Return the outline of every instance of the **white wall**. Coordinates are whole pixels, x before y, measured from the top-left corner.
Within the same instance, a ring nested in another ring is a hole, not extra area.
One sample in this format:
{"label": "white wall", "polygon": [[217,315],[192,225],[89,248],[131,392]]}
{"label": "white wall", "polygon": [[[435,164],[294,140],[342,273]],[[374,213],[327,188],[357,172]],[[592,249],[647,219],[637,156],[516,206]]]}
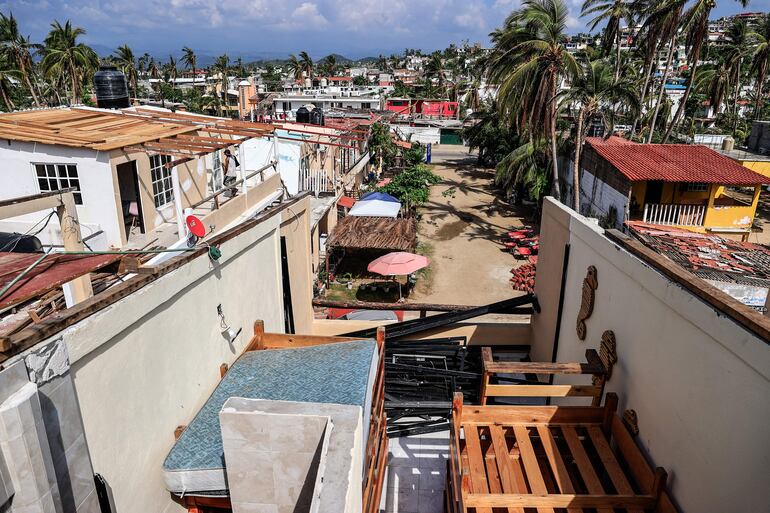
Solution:
{"label": "white wall", "polygon": [[[2,162],[2,187],[0,187],[0,200],[41,193],[32,163],[76,164],[83,202],[77,209],[83,237],[102,230],[106,233],[100,244],[95,241],[89,241],[89,245],[95,250],[106,243],[121,246],[118,205],[108,153],[87,149],[12,141],[5,141],[0,147],[0,162]],[[7,219],[0,220],[0,230],[25,232],[46,216],[48,212],[39,212]],[[61,232],[55,215],[46,229],[38,235],[43,243],[61,244]]]}
{"label": "white wall", "polygon": [[396,127],[401,134],[407,136],[413,134],[409,140],[412,142],[418,142],[424,144],[440,144],[440,129],[432,127],[421,127],[405,125],[392,125],[391,128],[394,132]]}
{"label": "white wall", "polygon": [[[639,440],[655,464],[666,468],[674,498],[683,512],[720,513],[731,511],[766,511],[770,500],[770,444],[767,421],[770,415],[770,345],[603,236],[602,229],[549,198],[545,199],[542,223],[541,256],[554,252],[559,258],[540,259],[535,291],[549,319],[557,309],[564,243],[570,243],[568,268],[556,361],[582,361],[586,348],[598,348],[603,331],[612,330],[616,336],[618,359],[606,389],[620,396],[620,412],[630,407],[638,413],[640,433]],[[586,322],[587,340],[578,340],[575,327],[582,294],[582,283],[589,265],[597,267],[598,287],[592,316]],[[554,335],[543,322],[543,314],[533,316],[533,359],[550,361]]]}
{"label": "white wall", "polygon": [[[177,425],[188,424],[218,382],[220,363],[232,363],[251,337],[253,321],[263,318],[267,331],[283,331],[283,318],[279,227],[282,216],[274,215],[253,228],[221,244],[222,258],[214,265],[205,255],[195,259],[60,333],[68,348],[87,441],[95,472],[104,476],[112,490],[118,513],[176,511],[182,509],[170,501],[161,475],[161,465],[174,441],[173,432]],[[217,304],[222,306],[227,321],[234,330],[243,330],[232,346],[221,336]]]}
{"label": "white wall", "polygon": [[[279,151],[278,170],[289,194],[294,195],[298,193],[299,189],[299,172],[301,149],[304,142],[298,142],[283,140],[279,140],[278,151]],[[289,137],[298,138],[296,134],[292,135],[282,130],[276,131],[276,135],[283,137]]]}

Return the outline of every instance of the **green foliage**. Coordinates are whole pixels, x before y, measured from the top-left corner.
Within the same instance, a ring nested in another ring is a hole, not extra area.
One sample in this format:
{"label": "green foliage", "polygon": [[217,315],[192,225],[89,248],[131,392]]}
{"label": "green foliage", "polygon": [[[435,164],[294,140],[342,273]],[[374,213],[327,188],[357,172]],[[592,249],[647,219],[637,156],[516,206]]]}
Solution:
{"label": "green foliage", "polygon": [[362,75],[357,75],[359,76],[354,77],[352,83],[353,81],[353,85],[360,86],[364,86],[368,85],[368,81],[366,77]]}
{"label": "green foliage", "polygon": [[425,147],[418,142],[414,142],[409,149],[403,151],[403,161],[405,167],[412,167],[416,166],[424,161],[425,157]]}
{"label": "green foliage", "polygon": [[389,126],[379,121],[372,125],[371,132],[368,145],[374,159],[382,162],[383,167],[391,167],[397,152],[397,148],[391,138]]}
{"label": "green foliage", "polygon": [[489,167],[494,167],[514,149],[512,142],[516,140],[516,135],[509,125],[501,120],[497,107],[493,102],[481,107],[479,122],[463,130],[463,138],[467,140],[470,150],[478,150],[478,164]]}
{"label": "green foliage", "polygon": [[440,182],[441,178],[432,172],[429,167],[423,164],[419,164],[397,174],[390,183],[378,190],[385,192],[399,199],[404,205],[408,211],[421,205],[427,201],[429,197],[429,187]]}

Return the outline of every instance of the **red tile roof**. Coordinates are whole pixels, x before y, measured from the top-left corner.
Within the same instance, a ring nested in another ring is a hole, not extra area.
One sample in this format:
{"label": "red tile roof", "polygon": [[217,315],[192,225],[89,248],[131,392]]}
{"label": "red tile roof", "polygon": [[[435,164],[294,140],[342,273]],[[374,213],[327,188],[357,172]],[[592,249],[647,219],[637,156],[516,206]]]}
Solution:
{"label": "red tile roof", "polygon": [[356,202],[357,201],[353,198],[348,196],[341,196],[339,199],[337,204],[346,208],[352,208],[352,207]]}
{"label": "red tile roof", "polygon": [[600,155],[631,181],[661,180],[667,182],[697,182],[730,185],[753,185],[770,183],[770,178],[761,175],[741,165],[729,158],[705,146],[680,144],[639,144],[615,140],[620,138],[613,137],[606,141],[601,138],[588,137],[585,141]]}

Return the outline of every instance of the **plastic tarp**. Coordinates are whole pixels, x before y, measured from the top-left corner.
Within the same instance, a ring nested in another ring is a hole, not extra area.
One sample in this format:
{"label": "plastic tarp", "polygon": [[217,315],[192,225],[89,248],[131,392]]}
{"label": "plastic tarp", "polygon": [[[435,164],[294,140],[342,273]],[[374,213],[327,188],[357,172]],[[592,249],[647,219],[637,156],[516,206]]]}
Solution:
{"label": "plastic tarp", "polygon": [[361,197],[351,209],[348,215],[355,216],[382,217],[397,217],[401,207],[401,203],[395,198],[387,193],[377,192],[372,192]]}

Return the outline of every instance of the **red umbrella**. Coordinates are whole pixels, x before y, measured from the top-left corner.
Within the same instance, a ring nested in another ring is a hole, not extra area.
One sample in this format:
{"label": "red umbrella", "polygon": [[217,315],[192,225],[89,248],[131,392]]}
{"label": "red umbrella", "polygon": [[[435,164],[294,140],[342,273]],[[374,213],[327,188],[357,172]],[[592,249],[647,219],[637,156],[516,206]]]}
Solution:
{"label": "red umbrella", "polygon": [[406,252],[393,252],[382,256],[371,262],[367,267],[368,271],[374,273],[386,276],[405,275],[412,273],[427,266],[430,263],[427,257]]}

